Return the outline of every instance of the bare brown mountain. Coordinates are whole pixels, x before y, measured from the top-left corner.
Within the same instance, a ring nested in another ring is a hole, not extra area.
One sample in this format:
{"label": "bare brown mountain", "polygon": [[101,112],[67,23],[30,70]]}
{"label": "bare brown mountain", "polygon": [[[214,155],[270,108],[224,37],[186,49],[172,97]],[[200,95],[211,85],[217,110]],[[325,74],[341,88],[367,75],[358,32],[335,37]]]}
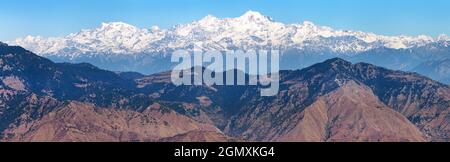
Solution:
{"label": "bare brown mountain", "polygon": [[157,141],[162,142],[193,142],[191,141],[200,142],[239,142],[240,140],[233,138],[227,136],[222,133],[215,131],[191,131],[186,133],[185,133],[166,138],[164,138]]}
{"label": "bare brown mountain", "polygon": [[[283,125],[292,125],[292,129],[288,130],[281,134],[276,135],[266,140],[287,141],[379,141],[426,141],[424,134],[408,120],[404,116],[388,107],[380,101],[373,94],[370,88],[358,84],[352,81],[349,81],[336,90],[326,95],[320,97],[311,105],[306,108],[301,113],[294,115],[290,121],[297,121],[297,123],[283,123]],[[273,127],[274,131],[279,128]]]}
{"label": "bare brown mountain", "polygon": [[153,141],[193,131],[204,132],[214,132],[217,134],[221,134],[219,129],[212,125],[199,123],[194,120],[179,114],[158,104],[154,104],[148,107],[148,109],[142,112],[126,110],[120,110],[104,108],[98,108],[91,104],[76,102],[71,102],[66,105],[45,115],[40,119],[22,123],[16,127],[5,130],[9,137],[6,141]]}
{"label": "bare brown mountain", "polygon": [[233,141],[237,139],[248,141],[450,141],[450,87],[417,74],[391,70],[364,63],[353,64],[338,58],[325,61],[301,70],[287,71],[280,71],[280,90],[277,96],[261,97],[258,86],[176,86],[170,83],[170,73],[162,73],[146,76],[135,73],[115,73],[99,69],[89,64],[57,64],[36,55],[22,48],[9,46],[2,44],[0,48],[0,138],[4,141]]}
{"label": "bare brown mountain", "polygon": [[[302,116],[309,107],[322,101],[336,100],[348,103],[354,102],[353,107],[338,105],[327,106],[330,102],[321,106],[330,107],[330,111],[335,110],[361,110],[361,114],[370,113],[360,116],[363,118],[356,120],[345,120],[354,122],[346,124],[355,125],[358,121],[374,127],[392,128],[390,129],[375,129],[367,128],[361,131],[371,131],[373,136],[356,138],[361,132],[346,135],[347,139],[341,137],[343,141],[366,140],[366,141],[403,140],[416,141],[422,139],[418,133],[404,134],[399,130],[414,132],[407,122],[397,123],[406,118],[424,134],[427,140],[436,141],[449,141],[449,124],[450,118],[448,114],[450,103],[448,96],[450,88],[446,85],[434,81],[414,73],[394,71],[364,63],[353,64],[341,59],[331,59],[301,70],[281,72],[280,92],[277,96],[262,98],[249,95],[242,98],[252,104],[243,104],[240,113],[232,117],[224,131],[229,134],[243,136],[244,139],[259,140],[270,140],[274,141],[296,127],[296,123],[302,123]],[[349,94],[336,95],[330,98],[330,94],[338,92],[347,92],[341,88],[352,82],[362,87],[371,90],[366,92],[368,98],[363,98],[355,95],[352,100],[343,97]],[[373,107],[389,108],[399,113],[389,113],[394,118],[384,119],[387,112],[379,111],[373,111]],[[372,121],[380,119],[390,121],[398,121],[387,126],[386,123],[368,124]],[[332,133],[316,141],[325,141],[330,140],[342,133]],[[327,115],[331,118],[328,127],[335,124],[332,113]],[[404,118],[398,118],[400,113]],[[303,132],[309,135],[314,133]],[[310,126],[317,129],[316,125]],[[346,129],[337,131],[345,131]]]}

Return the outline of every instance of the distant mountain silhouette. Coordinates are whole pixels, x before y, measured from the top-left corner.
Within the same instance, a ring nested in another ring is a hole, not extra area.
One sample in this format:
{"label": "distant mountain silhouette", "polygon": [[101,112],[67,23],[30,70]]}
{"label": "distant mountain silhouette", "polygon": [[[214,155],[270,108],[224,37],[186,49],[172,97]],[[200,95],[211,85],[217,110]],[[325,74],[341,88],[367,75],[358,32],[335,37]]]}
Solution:
{"label": "distant mountain silhouette", "polygon": [[428,61],[423,63],[419,65],[413,69],[411,70],[413,71],[426,76],[434,79],[443,83],[450,84],[450,58],[441,60]]}

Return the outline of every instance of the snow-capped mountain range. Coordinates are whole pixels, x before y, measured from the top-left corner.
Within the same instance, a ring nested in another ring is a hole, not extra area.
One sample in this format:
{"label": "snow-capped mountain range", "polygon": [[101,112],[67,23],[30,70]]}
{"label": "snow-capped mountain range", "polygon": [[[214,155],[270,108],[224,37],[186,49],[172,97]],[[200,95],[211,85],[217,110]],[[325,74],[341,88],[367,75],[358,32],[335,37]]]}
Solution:
{"label": "snow-capped mountain range", "polygon": [[335,53],[354,54],[382,47],[394,49],[404,49],[424,46],[431,43],[443,42],[447,48],[450,37],[446,35],[442,35],[437,38],[423,35],[417,36],[386,36],[358,31],[340,30],[335,30],[329,27],[319,26],[307,21],[300,24],[284,24],[276,21],[255,11],[249,11],[238,18],[219,18],[209,15],[200,20],[187,24],[178,25],[168,29],[161,29],[155,26],[149,29],[143,29],[121,22],[102,23],[100,27],[93,29],[84,29],[79,32],[62,37],[45,38],[40,36],[29,36],[7,42],[8,44],[19,45],[41,55],[61,55],[74,57],[85,54],[118,54],[129,55],[146,53],[147,54],[158,54],[177,49],[191,49],[195,47],[206,49],[224,50],[229,49],[258,49],[263,48],[290,49],[326,50]]}

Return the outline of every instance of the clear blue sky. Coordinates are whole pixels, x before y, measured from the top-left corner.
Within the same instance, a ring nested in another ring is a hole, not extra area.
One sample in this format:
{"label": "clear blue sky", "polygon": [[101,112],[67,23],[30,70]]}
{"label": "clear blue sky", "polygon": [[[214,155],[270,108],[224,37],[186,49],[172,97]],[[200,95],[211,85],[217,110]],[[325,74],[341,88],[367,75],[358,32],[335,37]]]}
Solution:
{"label": "clear blue sky", "polygon": [[320,25],[324,25],[339,29],[346,29],[366,31],[387,35],[396,35],[400,34],[411,35],[425,34],[435,36],[442,34],[450,34],[450,0],[444,0],[162,0],[158,1],[154,0],[0,0],[0,40],[5,41],[28,35],[61,36],[76,32],[82,29],[98,27],[101,22],[122,21],[140,27],[150,28],[153,24],[165,28],[182,23],[188,23],[210,14],[220,17],[236,17],[248,10],[258,11],[280,22],[289,23],[301,22],[308,20]]}

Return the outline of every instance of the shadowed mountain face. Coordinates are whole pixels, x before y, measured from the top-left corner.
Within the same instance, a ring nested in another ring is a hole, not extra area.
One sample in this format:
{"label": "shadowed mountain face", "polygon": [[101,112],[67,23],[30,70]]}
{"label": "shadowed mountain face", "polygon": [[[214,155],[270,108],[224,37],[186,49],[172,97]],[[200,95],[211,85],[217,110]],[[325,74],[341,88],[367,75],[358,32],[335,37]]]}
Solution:
{"label": "shadowed mountain face", "polygon": [[6,86],[18,91],[32,93],[39,95],[52,97],[63,100],[88,100],[97,103],[101,102],[99,98],[103,101],[106,100],[114,100],[114,97],[125,96],[132,94],[129,88],[133,87],[134,83],[119,76],[112,72],[99,69],[92,65],[84,63],[78,64],[68,64],[64,63],[58,64],[52,62],[42,57],[37,56],[26,50],[20,47],[1,46],[2,53],[1,58],[1,63],[3,67],[1,73],[4,83],[5,78],[15,84],[15,86]]}
{"label": "shadowed mountain face", "polygon": [[280,92],[274,97],[261,97],[257,86],[176,86],[170,83],[170,73],[160,73],[146,76],[136,73],[115,73],[99,69],[89,64],[64,64],[54,63],[21,48],[1,44],[0,49],[0,133],[3,141],[233,141],[237,139],[252,141],[450,141],[450,87],[416,74],[391,70],[364,63],[353,64],[341,59],[331,59],[300,70],[290,71],[280,71]]}

